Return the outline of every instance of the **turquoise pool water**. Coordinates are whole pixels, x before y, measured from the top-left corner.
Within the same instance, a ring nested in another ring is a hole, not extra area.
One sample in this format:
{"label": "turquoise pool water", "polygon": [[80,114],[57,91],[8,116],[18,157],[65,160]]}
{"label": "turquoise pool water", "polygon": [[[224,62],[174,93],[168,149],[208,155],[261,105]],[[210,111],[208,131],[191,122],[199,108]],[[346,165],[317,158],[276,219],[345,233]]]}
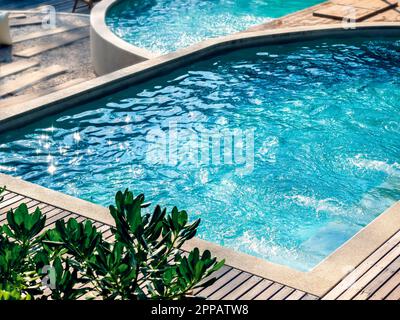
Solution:
{"label": "turquoise pool water", "polygon": [[[174,205],[188,210],[192,218],[202,218],[200,237],[243,252],[302,270],[309,270],[400,198],[399,190],[400,164],[400,41],[396,39],[354,39],[351,43],[344,40],[337,40],[248,49],[238,51],[197,63],[168,75],[127,89],[0,136],[0,171],[106,206],[111,204],[115,191],[129,187],[137,193],[144,192],[150,201],[170,207]],[[204,145],[197,150],[193,137],[201,136],[205,129],[231,133],[244,130],[251,139],[223,143],[234,150],[254,150],[242,157],[245,161],[219,161],[196,161],[197,152],[207,150]],[[171,139],[169,151],[178,157],[166,161],[154,151],[163,144],[162,133],[172,133],[175,126],[178,139]]]}
{"label": "turquoise pool water", "polygon": [[319,3],[324,1],[317,0],[205,0],[124,0],[111,7],[106,16],[106,23],[115,34],[126,41],[137,46],[147,49],[155,53],[167,53],[190,45],[208,38],[226,35],[244,30],[250,27]]}

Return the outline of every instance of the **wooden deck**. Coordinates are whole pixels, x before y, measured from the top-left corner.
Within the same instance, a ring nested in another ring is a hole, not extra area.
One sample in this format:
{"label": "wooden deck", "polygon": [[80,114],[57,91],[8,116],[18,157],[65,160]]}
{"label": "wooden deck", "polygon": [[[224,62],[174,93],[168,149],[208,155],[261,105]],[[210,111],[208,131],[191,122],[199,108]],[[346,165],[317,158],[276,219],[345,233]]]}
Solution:
{"label": "wooden deck", "polygon": [[[9,0],[0,0],[0,10],[30,10],[35,9],[41,6],[50,5],[54,7],[58,12],[71,12],[74,4],[74,0],[15,0],[17,1]],[[79,13],[88,14],[89,12],[89,7],[82,2],[81,1],[75,13]]]}
{"label": "wooden deck", "polygon": [[[210,300],[315,300],[319,299],[328,300],[336,299],[343,300],[353,299],[358,300],[400,300],[400,230],[389,239],[377,250],[368,257],[324,296],[318,297],[303,291],[246,272],[226,265],[215,274],[218,279],[212,286],[195,292],[199,296],[205,297]],[[86,217],[53,205],[49,203],[45,203],[11,190],[4,193],[4,200],[0,205],[0,225],[6,222],[6,214],[10,209],[14,209],[22,203],[26,203],[32,212],[38,206],[47,217],[46,227],[51,228],[57,220],[74,218],[80,221],[87,219]],[[96,227],[101,230],[105,239],[112,237],[110,225],[92,219]]]}
{"label": "wooden deck", "polygon": [[[304,26],[314,26],[322,24],[337,24],[343,21],[350,22],[346,17],[354,19],[358,22],[400,22],[400,8],[396,1],[390,0],[331,0],[288,15],[272,21],[249,28],[246,32],[260,31],[263,30]],[[330,12],[332,18],[318,16],[318,12]],[[363,14],[362,18],[359,17]]]}

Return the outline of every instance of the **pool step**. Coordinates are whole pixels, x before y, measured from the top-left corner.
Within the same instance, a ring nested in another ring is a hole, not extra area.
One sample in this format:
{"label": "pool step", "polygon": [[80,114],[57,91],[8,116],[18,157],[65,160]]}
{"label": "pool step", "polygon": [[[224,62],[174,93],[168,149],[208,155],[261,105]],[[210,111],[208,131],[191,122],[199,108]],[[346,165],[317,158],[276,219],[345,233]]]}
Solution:
{"label": "pool step", "polygon": [[397,0],[330,0],[331,6],[326,7],[313,12],[314,16],[318,17],[344,21],[348,19],[354,19],[355,22],[360,22],[374,16],[391,9],[395,8],[399,5]]}
{"label": "pool step", "polygon": [[21,72],[30,68],[35,67],[39,65],[39,62],[34,60],[28,61],[24,60],[20,60],[15,62],[3,65],[0,65],[0,79],[4,78],[11,75]]}
{"label": "pool step", "polygon": [[52,41],[48,43],[35,46],[20,51],[14,52],[14,56],[29,58],[47,51],[51,50],[56,49],[63,46],[68,45],[76,41],[89,37],[89,32],[85,27],[85,29],[75,33],[69,33],[65,35],[60,36]]}
{"label": "pool step", "polygon": [[45,80],[63,73],[67,71],[67,68],[57,65],[52,65],[52,66],[36,71],[23,75],[13,80],[7,81],[0,87],[0,97],[3,97],[7,95],[15,93],[24,89],[41,81]]}
{"label": "pool step", "polygon": [[81,78],[78,78],[71,80],[59,85],[43,90],[38,91],[34,93],[31,93],[17,96],[5,99],[1,101],[0,102],[0,109],[2,108],[11,106],[26,102],[37,98],[43,96],[47,95],[52,93],[72,86],[83,82],[87,80],[88,79]]}

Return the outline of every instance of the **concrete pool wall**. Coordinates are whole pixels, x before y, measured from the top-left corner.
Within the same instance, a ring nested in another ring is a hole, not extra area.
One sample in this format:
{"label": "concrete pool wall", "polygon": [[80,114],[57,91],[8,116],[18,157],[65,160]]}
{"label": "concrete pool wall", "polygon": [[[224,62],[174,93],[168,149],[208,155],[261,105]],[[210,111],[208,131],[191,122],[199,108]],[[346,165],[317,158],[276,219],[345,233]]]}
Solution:
{"label": "concrete pool wall", "polygon": [[[151,59],[109,74],[26,103],[0,109],[0,133],[29,124],[50,114],[54,114],[115,92],[127,87],[170,72],[204,58],[241,48],[320,39],[330,39],[334,37],[347,38],[362,36],[376,37],[381,36],[400,36],[400,23],[361,23],[354,29],[344,29],[341,24],[337,25],[295,28],[232,35],[216,39],[210,39],[173,53]],[[228,264],[237,268],[319,296],[324,294],[388,239],[400,229],[400,202],[397,202],[314,268],[308,272],[302,272],[226,248],[197,238],[190,241],[186,249],[197,247],[201,249],[210,249],[216,256],[226,259]],[[16,190],[25,190],[29,194],[34,194],[36,198],[67,206],[74,206],[74,210],[87,211],[88,216],[95,216],[107,223],[111,222],[106,213],[107,209],[34,185],[0,174],[0,183]]]}
{"label": "concrete pool wall", "polygon": [[91,12],[90,19],[91,57],[95,72],[99,75],[103,75],[131,65],[156,57],[156,55],[145,49],[132,45],[115,35],[108,27],[105,22],[107,11],[120,0],[103,0],[94,7]]}

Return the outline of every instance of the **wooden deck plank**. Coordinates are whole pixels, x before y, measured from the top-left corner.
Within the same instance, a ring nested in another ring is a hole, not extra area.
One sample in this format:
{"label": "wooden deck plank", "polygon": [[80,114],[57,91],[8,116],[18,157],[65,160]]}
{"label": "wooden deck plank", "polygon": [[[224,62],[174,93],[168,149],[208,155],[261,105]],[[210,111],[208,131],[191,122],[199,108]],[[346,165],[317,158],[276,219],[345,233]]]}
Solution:
{"label": "wooden deck plank", "polygon": [[284,300],[291,294],[296,290],[292,288],[287,286],[285,286],[274,295],[269,299],[272,300]]}
{"label": "wooden deck plank", "polygon": [[75,33],[68,33],[67,35],[59,36],[51,42],[45,44],[39,45],[32,47],[13,53],[13,55],[18,57],[29,58],[45,52],[51,50],[59,48],[70,44],[82,39],[89,37],[89,32],[85,29],[86,30]]}
{"label": "wooden deck plank", "polygon": [[386,300],[400,300],[400,283],[386,298]]}
{"label": "wooden deck plank", "polygon": [[251,300],[253,299],[262,292],[273,284],[273,282],[269,280],[265,279],[264,279],[256,285],[250,290],[244,294],[245,295],[240,296],[238,300]]}
{"label": "wooden deck plank", "polygon": [[242,272],[236,277],[231,281],[212,294],[208,296],[207,300],[220,300],[223,298],[251,277],[251,274],[244,272]]}
{"label": "wooden deck plank", "polygon": [[71,213],[67,211],[61,210],[60,211],[56,210],[55,210],[54,214],[48,218],[46,220],[46,227],[50,227],[52,225],[58,220],[67,219],[67,217],[71,215]]}
{"label": "wooden deck plank", "polygon": [[[223,267],[216,272],[211,276],[208,277],[204,279],[204,281],[208,281],[210,279],[214,277],[218,279],[221,278],[221,277],[232,269],[231,267],[224,265]],[[203,289],[201,288],[197,288],[199,289],[195,289],[194,292],[196,294],[200,293]]]}
{"label": "wooden deck plank", "polygon": [[23,75],[13,80],[7,81],[0,89],[0,97],[6,96],[6,95],[18,92],[34,84],[58,75],[63,73],[67,71],[67,68],[58,65],[54,65],[49,67]]}
{"label": "wooden deck plank", "polygon": [[366,286],[383,270],[393,261],[399,256],[400,252],[400,244],[398,244],[390,251],[370,269],[366,272],[354,283],[341,295],[337,298],[340,300],[347,300],[351,299],[355,296]]}
{"label": "wooden deck plank", "polygon": [[371,296],[383,285],[400,269],[400,256],[397,256],[399,257],[395,260],[386,268],[372,281],[356,295],[353,299],[356,300],[365,300],[369,298]]}
{"label": "wooden deck plank", "polygon": [[196,293],[197,296],[197,294],[203,297],[208,297],[218,290],[237,276],[241,273],[239,270],[235,269],[231,269],[216,281],[215,283],[208,287]]}
{"label": "wooden deck plank", "polygon": [[295,290],[295,291],[285,298],[285,300],[301,300],[301,298],[305,296],[306,293],[302,291],[298,290]]}
{"label": "wooden deck plank", "polygon": [[328,293],[321,300],[332,300],[337,298],[345,291],[350,287],[378,261],[397,245],[400,243],[400,232],[398,232],[374,252],[357,267],[351,272],[336,286]]}
{"label": "wooden deck plank", "polygon": [[60,27],[48,30],[43,30],[19,36],[13,38],[13,44],[19,43],[22,42],[41,38],[49,36],[67,32],[75,31],[78,29],[83,28],[88,26],[88,24],[83,24],[85,25],[77,25],[70,27]]}
{"label": "wooden deck plank", "polygon": [[2,209],[11,204],[18,201],[18,200],[23,199],[27,199],[24,196],[18,195],[16,196],[15,196],[11,198],[10,198],[6,201],[1,202],[0,205],[0,212],[4,211]]}
{"label": "wooden deck plank", "polygon": [[4,78],[11,75],[21,72],[30,68],[35,67],[39,65],[39,62],[34,60],[28,60],[30,61],[25,60],[22,60],[18,61],[3,65],[0,65],[0,79]]}
{"label": "wooden deck plank", "polygon": [[5,201],[15,197],[19,195],[14,193],[13,193],[6,190],[6,191],[1,194],[1,196],[3,199],[3,201]]}
{"label": "wooden deck plank", "polygon": [[[34,201],[31,199],[27,199],[21,196],[19,197],[13,198],[11,202],[10,200],[10,203],[5,202],[6,204],[1,208],[0,209],[0,213],[5,214],[3,213],[7,213],[10,209],[13,209],[17,207],[22,203],[28,203],[28,201]],[[3,206],[3,203],[2,204]]]}
{"label": "wooden deck plank", "polygon": [[15,210],[23,203],[25,203],[30,211],[33,207],[38,205],[40,203],[37,201],[32,199],[28,201],[24,198],[23,199],[16,202],[6,207],[1,210],[0,223],[1,223],[6,220],[7,214],[10,210]]}
{"label": "wooden deck plank", "polygon": [[378,289],[374,294],[369,297],[370,300],[383,300],[387,298],[390,294],[400,283],[400,270],[398,270],[395,274]]}
{"label": "wooden deck plank", "polygon": [[261,277],[255,276],[253,275],[246,281],[239,286],[234,290],[224,297],[221,299],[226,300],[234,300],[238,299],[243,295],[254,287],[263,280]]}
{"label": "wooden deck plank", "polygon": [[273,283],[272,285],[255,297],[255,300],[268,300],[276,293],[282,288],[285,287],[281,284],[277,283]]}
{"label": "wooden deck plank", "polygon": [[350,1],[343,0],[339,1],[332,1],[330,5],[324,8],[319,9],[313,12],[313,16],[343,21],[342,20],[348,18],[355,19],[356,22],[360,22],[384,12],[394,8],[398,6],[397,0],[352,0]]}
{"label": "wooden deck plank", "polygon": [[374,13],[374,11],[363,8],[357,8],[338,5],[332,5],[330,7],[318,10],[313,13],[314,17],[319,17],[337,20],[343,20],[349,17],[353,19],[354,18],[356,22],[364,20]]}
{"label": "wooden deck plank", "polygon": [[[0,0],[0,8],[4,10],[39,10],[41,7],[49,5],[54,6],[57,12],[67,12],[71,13],[73,7],[74,1],[70,0],[21,0],[15,1],[3,0],[5,1]],[[90,11],[88,5],[79,4],[76,13],[81,13],[88,14]]]}

